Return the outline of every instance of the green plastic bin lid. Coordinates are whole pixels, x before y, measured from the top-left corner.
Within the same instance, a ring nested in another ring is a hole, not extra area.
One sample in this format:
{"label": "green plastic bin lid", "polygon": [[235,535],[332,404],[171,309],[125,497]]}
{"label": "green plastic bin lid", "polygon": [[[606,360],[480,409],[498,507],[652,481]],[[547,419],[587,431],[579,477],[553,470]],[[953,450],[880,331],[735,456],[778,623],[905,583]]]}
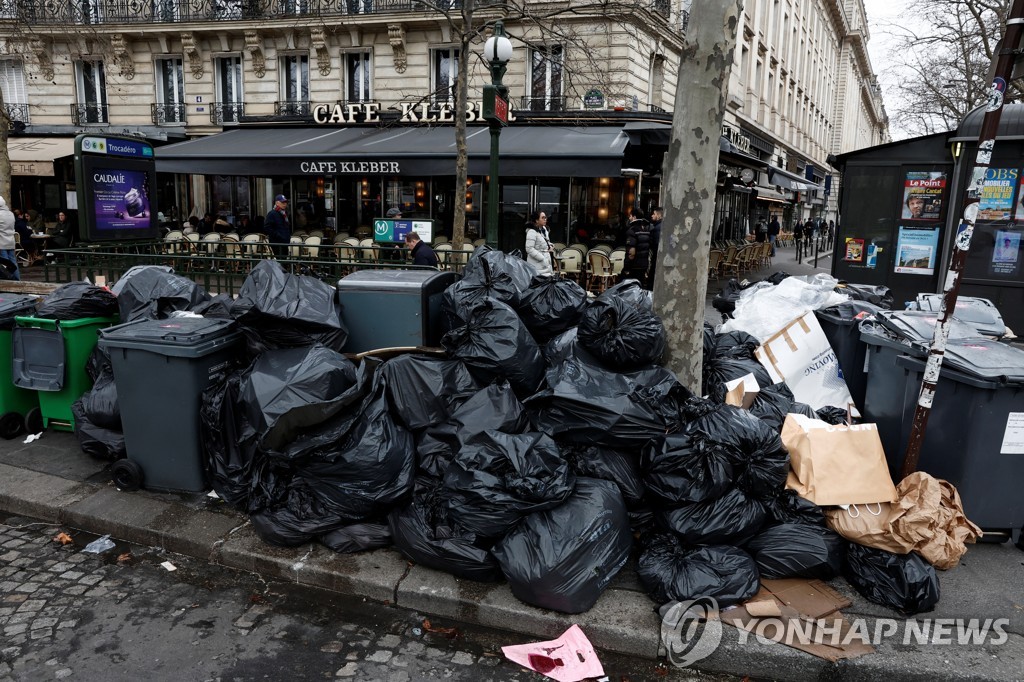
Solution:
{"label": "green plastic bin lid", "polygon": [[36,311],[38,298],[34,296],[17,294],[9,294],[5,293],[0,295],[0,329],[12,329],[15,323],[15,317],[20,316],[28,316]]}
{"label": "green plastic bin lid", "polygon": [[1017,384],[1024,384],[1024,350],[1009,345],[992,339],[978,338],[949,340],[945,352],[944,363],[965,374],[995,382]]}
{"label": "green plastic bin lid", "polygon": [[[979,333],[989,336],[1000,338],[1006,334],[1006,328],[1003,319],[999,311],[991,301],[984,298],[964,296],[958,296],[955,308],[954,317],[975,327]],[[920,310],[936,313],[940,311],[943,300],[943,294],[917,294],[916,304]]]}
{"label": "green plastic bin lid", "polygon": [[233,320],[210,318],[200,318],[181,317],[158,320],[141,320],[103,329],[100,333],[105,346],[116,347],[121,343],[155,343],[161,345],[184,346],[195,346],[207,341],[229,334],[233,329],[235,324]]}

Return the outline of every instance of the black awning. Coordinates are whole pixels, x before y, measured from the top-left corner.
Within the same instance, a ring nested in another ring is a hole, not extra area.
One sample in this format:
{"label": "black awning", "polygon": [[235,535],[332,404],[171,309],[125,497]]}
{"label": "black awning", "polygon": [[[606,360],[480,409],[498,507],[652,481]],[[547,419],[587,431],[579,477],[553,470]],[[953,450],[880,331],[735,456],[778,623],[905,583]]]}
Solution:
{"label": "black awning", "polygon": [[814,190],[823,191],[824,187],[798,175],[789,172],[774,166],[769,166],[769,180],[770,184],[776,185],[792,191],[804,192]]}
{"label": "black awning", "polygon": [[[456,153],[454,127],[335,128],[321,127],[267,129],[239,129],[156,148],[156,164],[158,172],[235,175],[454,175]],[[620,127],[540,126],[505,127],[500,137],[500,171],[503,176],[524,176],[595,177],[619,175],[628,138]],[[484,175],[489,172],[490,138],[488,127],[471,127],[466,131],[470,175]]]}

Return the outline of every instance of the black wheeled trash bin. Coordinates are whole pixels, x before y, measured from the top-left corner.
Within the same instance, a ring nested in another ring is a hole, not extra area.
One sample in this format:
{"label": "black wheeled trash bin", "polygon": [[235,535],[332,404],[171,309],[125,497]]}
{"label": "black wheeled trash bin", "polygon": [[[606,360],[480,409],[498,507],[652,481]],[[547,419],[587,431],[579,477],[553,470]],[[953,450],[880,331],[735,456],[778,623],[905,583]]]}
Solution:
{"label": "black wheeled trash bin", "polygon": [[815,312],[824,333],[836,355],[841,374],[847,385],[856,406],[863,412],[867,378],[864,363],[867,346],[860,339],[859,325],[861,320],[883,311],[881,307],[865,301],[850,301]]}
{"label": "black wheeled trash bin", "polygon": [[201,392],[227,372],[241,338],[232,320],[197,318],[172,318],[161,320],[141,320],[103,330],[99,343],[110,355],[121,413],[127,459],[116,462],[112,468],[114,483],[123,490],[148,489],[167,491],[200,492],[207,489],[200,438]]}
{"label": "black wheeled trash bin", "polygon": [[459,279],[457,273],[425,269],[390,269],[386,270],[361,270],[348,275],[337,282],[338,297],[342,305],[342,318],[349,333],[344,353],[360,353],[377,349],[401,347],[438,346],[443,333],[440,310],[443,291]]}
{"label": "black wheeled trash bin", "polygon": [[[958,296],[953,317],[975,328],[980,335],[998,339],[1003,337],[1006,333],[1006,328],[1000,312],[990,300],[984,298],[964,296]],[[927,293],[917,294],[916,305],[922,311],[928,311],[936,314],[940,312],[944,294]]]}
{"label": "black wheeled trash bin", "polygon": [[[987,532],[1005,533],[1007,537],[1024,522],[1024,494],[1020,491],[1024,477],[1024,351],[993,340],[954,340],[948,345],[922,445],[918,469],[954,484],[961,496],[966,516]],[[896,362],[906,374],[907,391],[901,441],[905,444],[909,438],[917,396],[925,370],[925,359],[902,355]],[[901,468],[904,454],[901,450],[891,464]]]}

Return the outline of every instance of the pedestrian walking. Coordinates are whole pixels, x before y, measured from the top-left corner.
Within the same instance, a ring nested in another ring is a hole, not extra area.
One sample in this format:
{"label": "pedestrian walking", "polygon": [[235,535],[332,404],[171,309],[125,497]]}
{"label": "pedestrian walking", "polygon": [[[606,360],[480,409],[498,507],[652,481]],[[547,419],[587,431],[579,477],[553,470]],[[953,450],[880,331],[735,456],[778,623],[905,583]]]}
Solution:
{"label": "pedestrian walking", "polygon": [[652,288],[658,261],[662,230],[662,225],[664,217],[664,211],[663,207],[659,206],[652,209],[651,216],[651,249],[649,278]]}
{"label": "pedestrian walking", "polygon": [[404,241],[406,245],[411,251],[413,265],[432,267],[438,267],[438,258],[432,247],[422,241],[418,232],[410,232],[405,235]]}
{"label": "pedestrian walking", "polygon": [[264,229],[275,253],[279,257],[286,257],[291,234],[291,226],[287,214],[288,200],[282,193],[275,196],[273,208],[268,213],[264,222]]}
{"label": "pedestrian walking", "polygon": [[554,250],[550,242],[546,214],[542,211],[534,211],[529,215],[529,220],[526,224],[526,236],[525,247],[528,264],[535,270],[538,275],[549,276],[554,274],[552,263],[552,258],[554,254]]}
{"label": "pedestrian walking", "polygon": [[627,263],[626,268],[628,277],[639,280],[643,288],[650,289],[650,279],[649,275],[651,252],[651,225],[646,219],[644,212],[638,208],[633,208],[628,212],[627,217],[626,241],[627,245]]}
{"label": "pedestrian walking", "polygon": [[8,271],[10,274],[10,279],[20,280],[20,273],[18,269],[15,251],[16,245],[15,217],[13,212],[9,209],[4,198],[0,196],[0,258],[5,259],[11,263],[13,267],[8,266]]}
{"label": "pedestrian walking", "polygon": [[778,236],[781,230],[781,226],[777,216],[773,215],[767,229],[768,240],[770,244],[770,254],[773,258],[775,255],[775,244]]}

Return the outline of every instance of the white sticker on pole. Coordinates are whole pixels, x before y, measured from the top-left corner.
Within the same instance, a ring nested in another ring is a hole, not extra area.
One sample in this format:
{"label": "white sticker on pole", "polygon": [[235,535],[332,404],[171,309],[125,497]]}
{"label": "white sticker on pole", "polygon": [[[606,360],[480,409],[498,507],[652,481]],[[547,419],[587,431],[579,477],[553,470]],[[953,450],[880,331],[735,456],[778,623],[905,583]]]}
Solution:
{"label": "white sticker on pole", "polygon": [[1011,412],[1008,416],[1007,423],[1004,433],[1000,454],[1014,454],[1019,455],[1024,454],[1024,412]]}

